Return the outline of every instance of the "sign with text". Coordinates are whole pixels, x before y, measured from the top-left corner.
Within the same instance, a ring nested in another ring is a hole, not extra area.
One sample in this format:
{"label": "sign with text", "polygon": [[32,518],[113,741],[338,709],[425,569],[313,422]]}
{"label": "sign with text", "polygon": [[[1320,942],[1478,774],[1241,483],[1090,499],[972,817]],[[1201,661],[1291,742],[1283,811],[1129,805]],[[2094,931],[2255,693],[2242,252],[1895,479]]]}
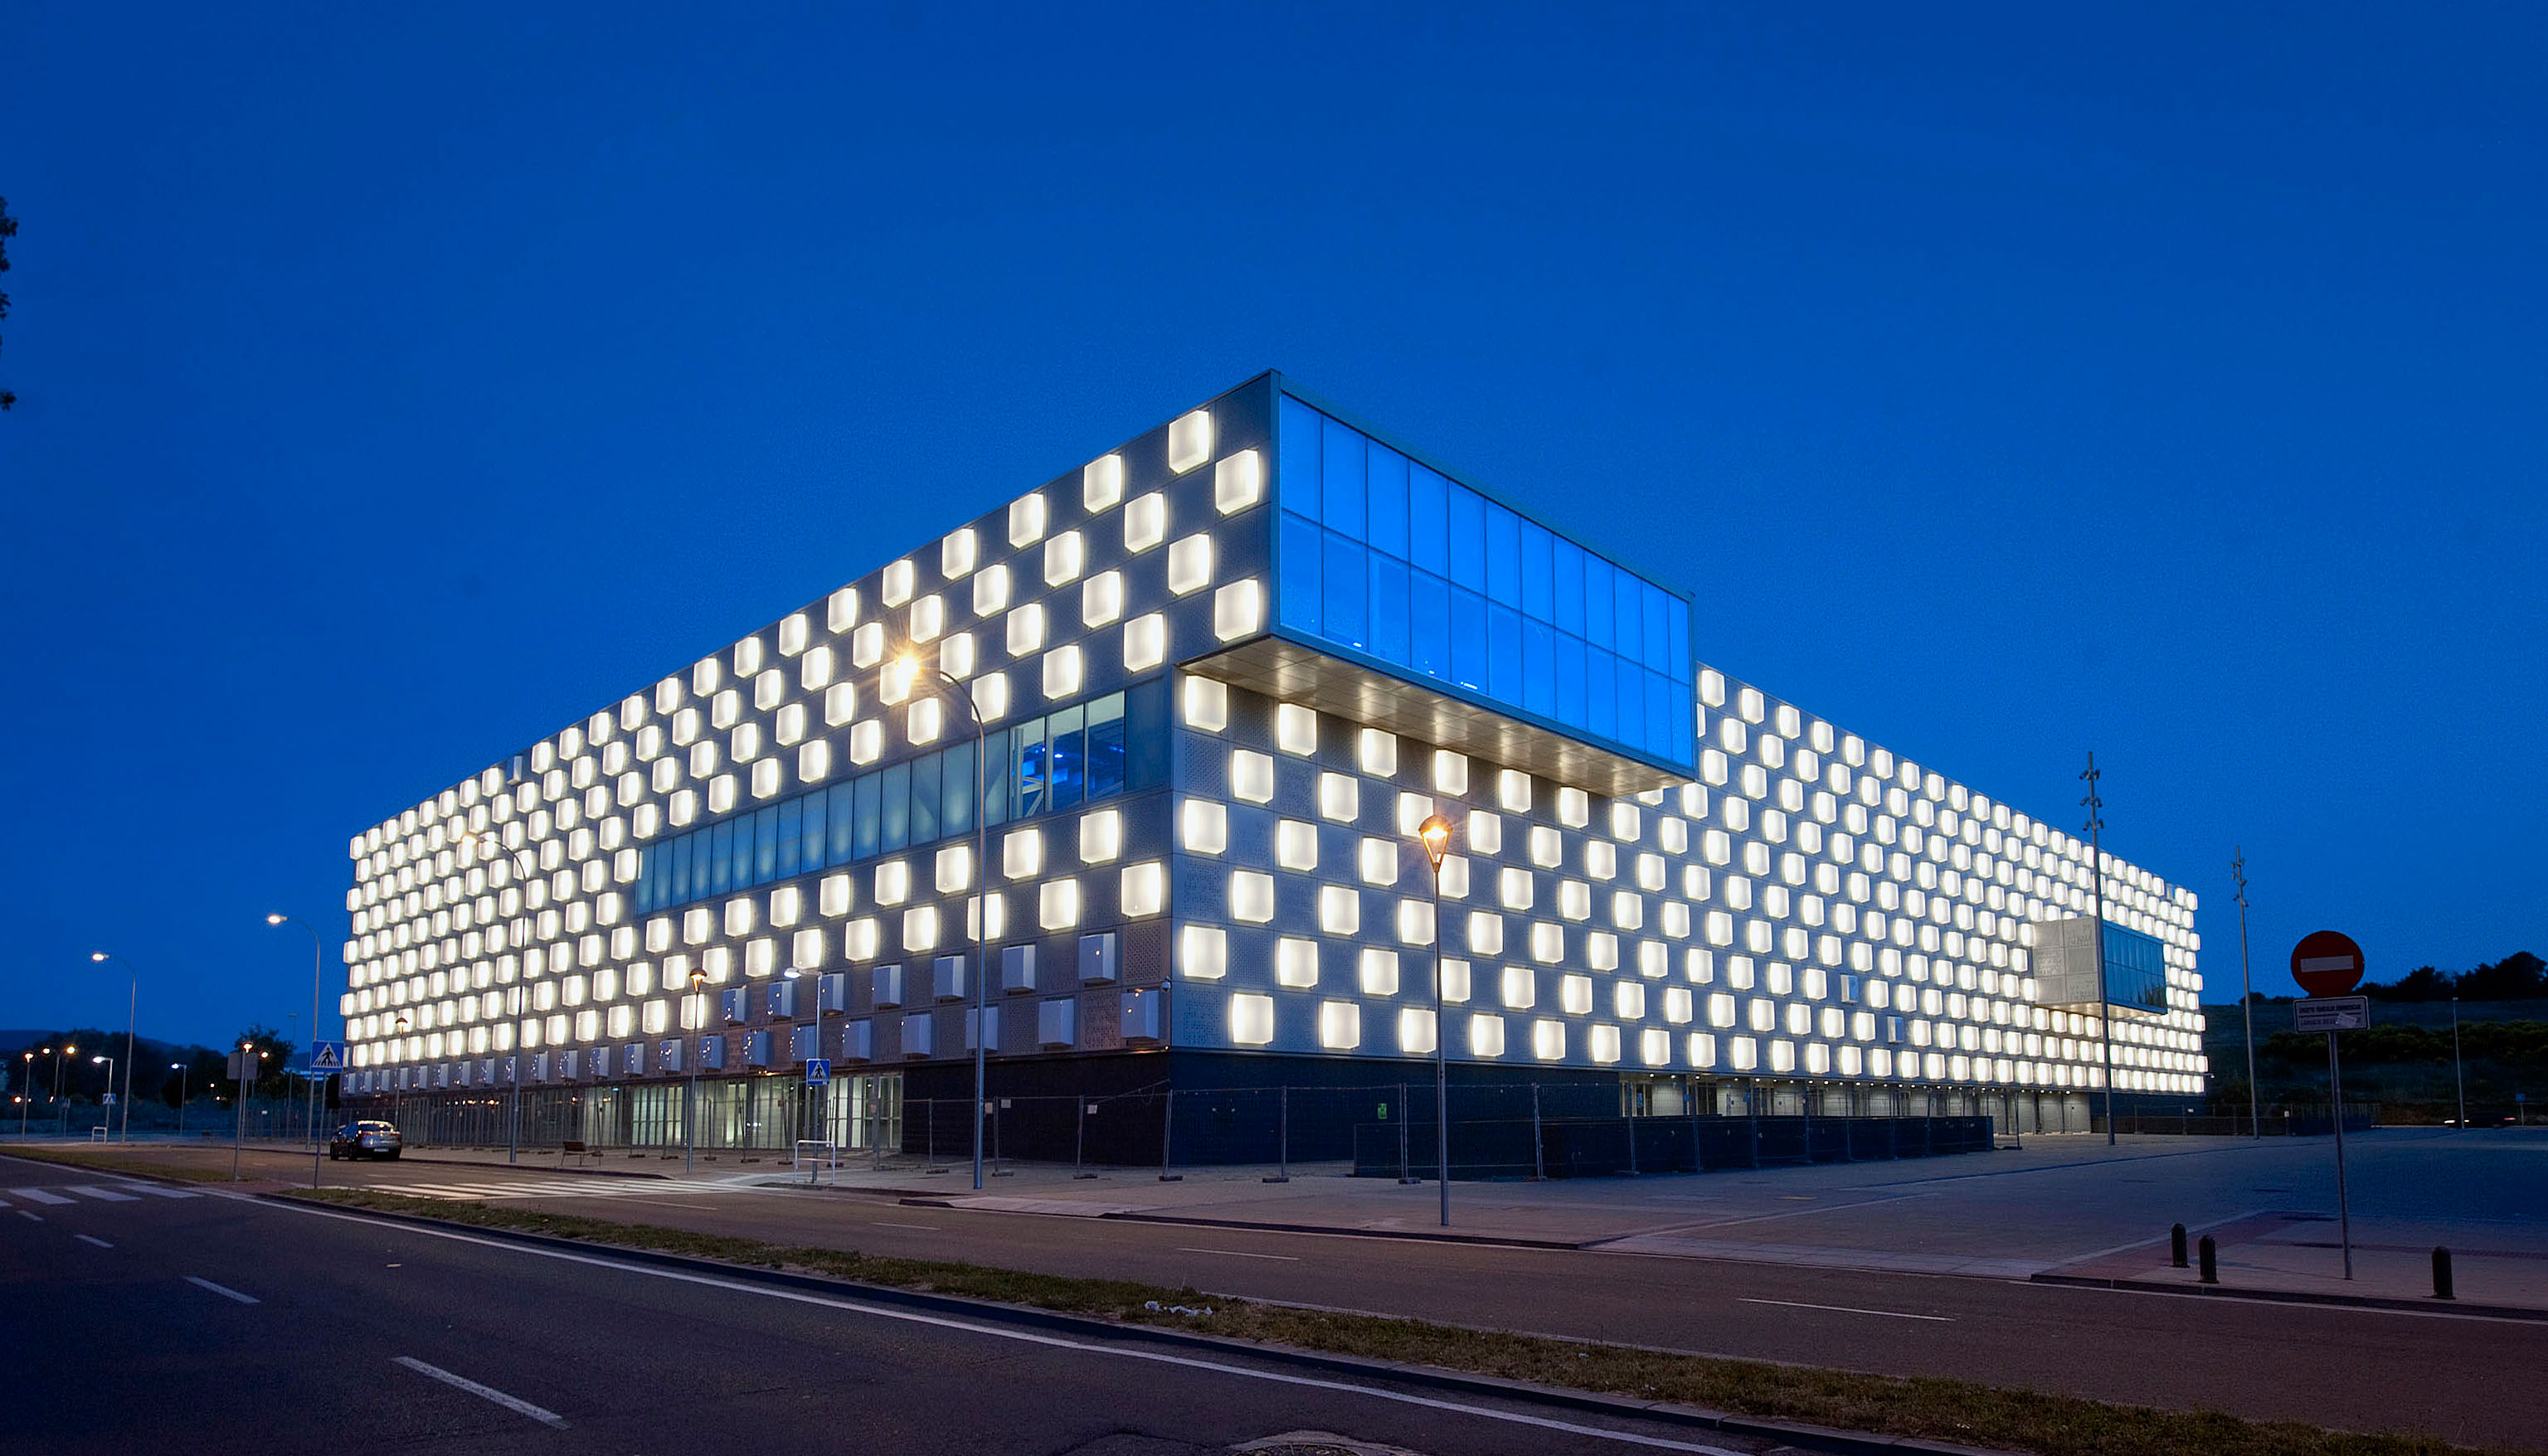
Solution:
{"label": "sign with text", "polygon": [[2297,1032],[2320,1033],[2367,1029],[2370,1024],[2369,999],[2361,996],[2338,996],[2298,1000],[2294,1004],[2294,1025]]}

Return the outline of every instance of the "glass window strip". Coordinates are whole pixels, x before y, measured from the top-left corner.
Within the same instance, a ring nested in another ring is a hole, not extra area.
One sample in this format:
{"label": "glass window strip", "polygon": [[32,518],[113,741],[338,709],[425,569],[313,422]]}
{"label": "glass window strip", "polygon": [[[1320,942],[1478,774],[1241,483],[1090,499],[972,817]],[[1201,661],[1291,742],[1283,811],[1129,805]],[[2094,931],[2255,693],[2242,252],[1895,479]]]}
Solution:
{"label": "glass window strip", "polygon": [[966,741],[642,846],[637,887],[638,911],[646,914],[973,833],[976,794],[985,798],[984,828],[1160,786],[1167,780],[1168,679],[1157,678],[987,733],[981,739],[988,780],[976,785],[973,741]]}

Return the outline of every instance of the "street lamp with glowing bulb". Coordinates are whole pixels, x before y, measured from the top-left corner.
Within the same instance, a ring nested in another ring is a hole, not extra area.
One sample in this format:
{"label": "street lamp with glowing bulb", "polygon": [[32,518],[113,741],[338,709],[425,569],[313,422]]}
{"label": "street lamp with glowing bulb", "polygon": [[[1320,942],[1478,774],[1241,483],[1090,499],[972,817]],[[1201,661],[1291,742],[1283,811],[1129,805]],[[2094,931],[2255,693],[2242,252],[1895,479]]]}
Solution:
{"label": "street lamp with glowing bulb", "polygon": [[1445,1043],[1446,1037],[1442,938],[1439,907],[1441,867],[1455,829],[1450,821],[1439,814],[1429,815],[1416,831],[1432,871],[1434,1024],[1433,1029],[1437,1137],[1437,1176],[1439,1183],[1439,1216],[1441,1227],[1449,1228],[1448,1129]]}

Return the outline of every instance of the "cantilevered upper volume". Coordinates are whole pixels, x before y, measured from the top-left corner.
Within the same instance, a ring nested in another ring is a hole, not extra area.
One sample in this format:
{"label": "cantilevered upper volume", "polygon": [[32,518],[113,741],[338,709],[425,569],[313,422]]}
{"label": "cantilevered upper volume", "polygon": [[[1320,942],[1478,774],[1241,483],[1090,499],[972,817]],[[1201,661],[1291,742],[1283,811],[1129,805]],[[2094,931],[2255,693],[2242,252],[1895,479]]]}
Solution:
{"label": "cantilevered upper volume", "polygon": [[[2057,1098],[2104,1083],[2103,1019],[2112,1016],[2119,1089],[2192,1092],[2203,1080],[2192,894],[2107,855],[2107,967],[2074,948],[2096,873],[2082,841],[1696,662],[1691,599],[1645,570],[1380,436],[1269,373],[1168,421],[624,697],[353,838],[346,1006],[356,1094],[576,1084],[639,1093],[673,1076],[787,1071],[817,1054],[873,1076],[966,1059],[974,1040],[1058,1088],[1152,1051],[1388,1060],[1429,1056],[1437,1036],[1456,1061],[1713,1081],[1778,1078],[1900,1096],[1957,1090]],[[961,684],[984,730],[891,665],[908,657]],[[1437,916],[1417,826],[1436,814],[1452,823]],[[1442,1025],[1430,994],[1437,944],[1444,967]]]}

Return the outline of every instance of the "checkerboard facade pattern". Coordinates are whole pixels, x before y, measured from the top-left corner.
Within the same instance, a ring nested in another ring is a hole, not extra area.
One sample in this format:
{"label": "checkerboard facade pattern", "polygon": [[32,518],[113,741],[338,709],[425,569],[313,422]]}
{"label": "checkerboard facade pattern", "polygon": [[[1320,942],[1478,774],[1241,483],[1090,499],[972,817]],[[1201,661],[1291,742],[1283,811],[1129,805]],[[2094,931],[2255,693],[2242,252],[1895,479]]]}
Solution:
{"label": "checkerboard facade pattern", "polygon": [[[2029,964],[2039,927],[2093,913],[2085,843],[1694,662],[1687,673],[1694,778],[1616,797],[1220,681],[1213,658],[1280,630],[1274,486],[1283,386],[1269,375],[1191,411],[354,836],[344,1006],[355,1094],[784,1068],[817,1053],[875,1069],[969,1056],[978,1033],[1001,1059],[1163,1047],[1387,1059],[1430,1056],[1485,1063],[1932,1087],[2082,1089],[2103,1085],[2098,1008],[2044,1005]],[[2168,1009],[2114,1021],[2119,1090],[2194,1092],[2204,1076],[2192,893],[2107,855],[2108,917],[2162,944]],[[741,824],[731,874],[667,879],[676,840],[723,823]],[[837,828],[864,774],[885,785],[884,809],[840,839],[772,840],[828,798]],[[979,795],[964,706],[895,664],[908,654],[961,685],[993,746]],[[1456,826],[1438,887],[1412,831],[1434,812]],[[928,754],[961,766],[916,800],[891,771]],[[1442,950],[1444,1025],[1432,1013],[1435,942]]]}

